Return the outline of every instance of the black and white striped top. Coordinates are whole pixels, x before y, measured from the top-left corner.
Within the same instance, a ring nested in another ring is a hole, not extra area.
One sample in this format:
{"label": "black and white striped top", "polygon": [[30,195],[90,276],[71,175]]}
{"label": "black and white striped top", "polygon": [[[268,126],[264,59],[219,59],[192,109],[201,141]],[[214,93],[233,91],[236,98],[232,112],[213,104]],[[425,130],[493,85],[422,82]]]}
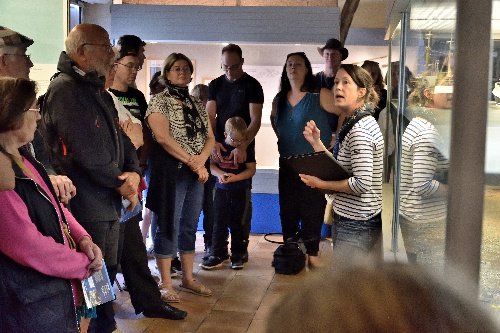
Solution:
{"label": "black and white striped top", "polygon": [[348,180],[348,185],[355,194],[339,193],[335,194],[333,205],[334,212],[339,215],[347,218],[359,220],[367,220],[381,212],[382,208],[382,184],[384,140],[377,122],[374,117],[368,116],[359,120],[348,133],[340,146],[337,160],[354,174]]}
{"label": "black and white striped top", "polygon": [[[188,139],[182,105],[165,91],[154,96],[150,102],[145,117],[146,118],[151,114],[157,112],[167,117],[169,124],[169,128],[170,134],[181,147],[188,153],[192,155],[200,154],[205,144],[207,137],[207,131],[204,133],[199,132],[194,138]],[[208,115],[201,101],[192,96],[190,96],[207,130],[208,130]]]}
{"label": "black and white striped top", "polygon": [[443,150],[441,138],[437,130],[432,123],[421,117],[414,117],[406,129],[402,138],[401,186],[400,214],[414,222],[432,222],[444,219],[446,217],[447,197],[434,195],[441,183],[434,178],[438,172],[445,171],[448,167],[448,161],[442,153]]}

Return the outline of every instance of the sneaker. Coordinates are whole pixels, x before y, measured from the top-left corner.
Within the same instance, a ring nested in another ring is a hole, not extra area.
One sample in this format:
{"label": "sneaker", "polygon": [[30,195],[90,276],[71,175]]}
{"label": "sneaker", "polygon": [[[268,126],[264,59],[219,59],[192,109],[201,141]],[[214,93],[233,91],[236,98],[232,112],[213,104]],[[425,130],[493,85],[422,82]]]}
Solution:
{"label": "sneaker", "polygon": [[210,270],[214,268],[221,267],[222,265],[223,260],[220,258],[216,256],[210,256],[208,259],[203,261],[201,265],[202,268],[208,270]]}
{"label": "sneaker", "polygon": [[[210,256],[213,256],[208,252],[206,253],[202,256],[202,261],[204,261],[208,260]],[[222,262],[223,262],[227,261],[230,257],[229,254],[223,254],[225,255],[218,257],[221,258]],[[201,267],[201,264],[200,265]]]}
{"label": "sneaker", "polygon": [[233,258],[231,261],[231,268],[237,270],[239,270],[243,268],[243,262],[242,258]]}
{"label": "sneaker", "polygon": [[182,272],[182,267],[180,259],[177,257],[176,256],[173,260],[172,258],[171,267],[178,273]]}
{"label": "sneaker", "polygon": [[154,246],[150,246],[147,250],[147,255],[148,259],[155,259],[154,252]]}
{"label": "sneaker", "polygon": [[202,256],[202,260],[204,261],[208,260],[208,259],[210,256],[210,249],[206,249],[204,254]]}
{"label": "sneaker", "polygon": [[170,275],[173,279],[173,277],[177,277],[178,275],[177,271],[172,267],[171,266],[171,271]]}

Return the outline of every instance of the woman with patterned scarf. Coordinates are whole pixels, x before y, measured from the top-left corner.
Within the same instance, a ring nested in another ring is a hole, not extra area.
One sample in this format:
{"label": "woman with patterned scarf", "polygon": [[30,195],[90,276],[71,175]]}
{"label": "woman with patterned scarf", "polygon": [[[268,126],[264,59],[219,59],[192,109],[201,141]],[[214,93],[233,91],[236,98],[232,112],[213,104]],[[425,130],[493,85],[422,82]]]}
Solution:
{"label": "woman with patterned scarf", "polygon": [[149,105],[146,114],[146,122],[152,131],[153,139],[150,155],[152,169],[148,198],[146,206],[154,212],[158,227],[154,242],[154,252],[161,277],[159,285],[165,302],[180,302],[179,296],[173,286],[170,274],[171,262],[179,250],[182,266],[182,283],[178,286],[181,290],[204,296],[210,296],[212,292],[193,278],[193,269],[197,224],[202,206],[204,185],[209,176],[206,165],[215,142],[206,111],[201,101],[189,95],[188,88],[193,70],[193,64],[185,55],[178,53],[171,53],[163,63],[162,76],[166,86],[164,91],[154,96]]}
{"label": "woman with patterned scarf", "polygon": [[[375,92],[372,79],[367,71],[358,66],[349,64],[342,64],[336,74],[333,91],[335,99],[335,105],[342,110],[345,116],[344,122],[337,136],[333,151],[333,157],[354,174],[351,178],[339,181],[325,181],[309,175],[301,175],[302,182],[311,187],[336,191],[333,202],[334,222],[332,228],[332,236],[337,254],[348,254],[351,258],[358,253],[362,256],[370,252],[380,258],[382,227],[381,215],[382,207],[382,176],[384,143],[381,131],[373,115],[374,111],[373,107],[378,101],[378,96]],[[304,130],[304,136],[316,151],[328,151],[320,140],[320,131],[313,121],[309,121]]]}

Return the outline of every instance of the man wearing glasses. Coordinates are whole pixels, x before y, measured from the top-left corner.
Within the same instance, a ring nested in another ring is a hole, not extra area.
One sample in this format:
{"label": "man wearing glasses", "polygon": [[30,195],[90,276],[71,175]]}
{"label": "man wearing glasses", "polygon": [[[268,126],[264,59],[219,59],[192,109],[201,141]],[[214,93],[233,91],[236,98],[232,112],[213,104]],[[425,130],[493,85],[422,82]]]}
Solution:
{"label": "man wearing glasses", "polygon": [[[108,272],[110,280],[114,281],[117,270],[117,259],[119,228],[119,221],[121,215],[122,197],[130,201],[129,210],[134,210],[138,200],[137,190],[140,179],[140,168],[134,146],[126,135],[119,127],[117,121],[117,113],[111,96],[105,91],[103,78],[108,72],[114,56],[107,31],[101,27],[93,24],[81,24],[73,28],[65,42],[66,52],[61,53],[57,67],[60,72],[49,84],[44,103],[42,121],[45,137],[51,149],[51,161],[58,172],[71,178],[79,191],[69,203],[72,213],[91,236],[94,242],[101,248]],[[97,317],[90,321],[88,332],[113,332],[116,328],[112,303],[108,302],[97,307]]]}
{"label": "man wearing glasses", "polygon": [[[29,78],[30,68],[34,66],[30,59],[30,55],[26,55],[27,48],[33,44],[33,40],[17,32],[5,27],[0,26],[0,77]],[[43,163],[49,174],[49,177],[58,197],[59,201],[66,205],[72,197],[76,194],[76,189],[72,182],[68,177],[56,174],[49,162],[48,158],[44,151],[44,141],[38,129],[35,133],[34,139],[30,144],[30,149],[38,160]]]}
{"label": "man wearing glasses", "polygon": [[135,82],[138,73],[142,68],[138,55],[136,50],[126,45],[118,45],[118,51],[115,58],[116,72],[113,83],[109,91],[113,93],[124,106],[130,111],[133,116],[142,121],[144,120],[144,116],[147,109],[147,103],[144,94],[136,88],[132,87]]}
{"label": "man wearing glasses", "polygon": [[33,40],[10,29],[0,26],[0,76],[20,78],[29,78],[30,68],[34,66],[30,59],[30,55],[26,55],[27,48],[33,44]]}
{"label": "man wearing glasses", "polygon": [[[247,156],[247,149],[255,150],[255,143],[254,139],[260,129],[264,96],[262,87],[258,81],[243,71],[242,67],[244,62],[241,48],[235,44],[229,44],[222,49],[221,68],[225,74],[210,82],[206,108],[214,131],[216,143],[210,158],[217,163],[222,162],[221,150],[226,151],[222,144],[225,139],[224,133],[226,121],[230,118],[238,116],[244,119],[248,127],[246,140],[231,152],[229,159],[233,159],[235,165],[246,162]],[[246,206],[243,224],[245,232],[244,238],[247,246],[250,231],[252,214],[251,197],[251,190],[248,189]],[[232,253],[232,260],[245,263],[248,259],[248,251],[244,253]],[[222,260],[228,259],[225,254]]]}

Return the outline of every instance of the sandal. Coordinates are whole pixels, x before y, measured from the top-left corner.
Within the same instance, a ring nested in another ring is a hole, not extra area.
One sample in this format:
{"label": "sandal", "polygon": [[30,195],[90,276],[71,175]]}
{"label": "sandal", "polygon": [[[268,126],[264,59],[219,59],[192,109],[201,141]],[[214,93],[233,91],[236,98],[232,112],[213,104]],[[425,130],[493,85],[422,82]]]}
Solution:
{"label": "sandal", "polygon": [[180,284],[179,286],[181,290],[205,297],[208,297],[212,295],[212,291],[201,284],[196,282],[196,281],[193,277],[193,279],[189,281],[189,284]]}
{"label": "sandal", "polygon": [[162,300],[165,302],[170,303],[179,303],[180,299],[177,293],[173,290],[173,286],[171,285],[165,285],[159,284],[158,286],[160,290]]}

